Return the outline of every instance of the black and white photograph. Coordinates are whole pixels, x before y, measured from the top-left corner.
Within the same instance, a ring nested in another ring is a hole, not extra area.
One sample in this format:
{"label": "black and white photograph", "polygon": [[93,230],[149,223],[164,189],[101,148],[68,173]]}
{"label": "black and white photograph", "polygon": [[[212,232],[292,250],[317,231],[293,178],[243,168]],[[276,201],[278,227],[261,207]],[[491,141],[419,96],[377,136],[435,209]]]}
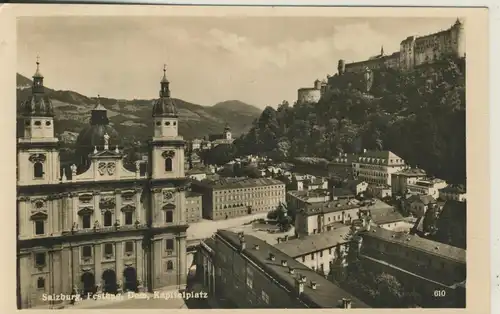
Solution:
{"label": "black and white photograph", "polygon": [[254,309],[277,308],[466,308],[467,265],[466,60],[468,19],[462,15],[424,16],[229,16],[104,16],[83,14],[79,16],[21,16],[17,18],[16,87],[16,166],[17,309]]}

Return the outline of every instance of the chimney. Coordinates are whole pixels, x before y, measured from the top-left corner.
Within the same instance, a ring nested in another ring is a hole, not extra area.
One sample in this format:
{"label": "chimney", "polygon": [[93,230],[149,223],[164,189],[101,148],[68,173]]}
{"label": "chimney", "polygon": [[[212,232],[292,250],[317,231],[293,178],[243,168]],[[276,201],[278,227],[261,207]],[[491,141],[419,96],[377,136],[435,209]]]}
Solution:
{"label": "chimney", "polygon": [[316,290],[317,287],[317,283],[315,281],[311,281],[311,289]]}
{"label": "chimney", "polygon": [[273,253],[269,253],[269,259],[272,261],[276,260],[275,259],[275,255]]}
{"label": "chimney", "polygon": [[285,267],[287,266],[287,260],[281,260],[281,265]]}
{"label": "chimney", "polygon": [[299,295],[303,293],[304,291],[304,284],[300,279],[296,279],[295,283],[296,285],[296,290],[298,294]]}
{"label": "chimney", "polygon": [[291,267],[289,267],[289,272],[290,274],[294,274],[295,273],[295,269]]}
{"label": "chimney", "polygon": [[342,298],[342,308],[346,309],[350,309],[351,307],[352,302],[351,299],[346,298]]}
{"label": "chimney", "polygon": [[259,250],[260,247],[257,243],[255,246],[254,244],[254,249],[257,250]]}

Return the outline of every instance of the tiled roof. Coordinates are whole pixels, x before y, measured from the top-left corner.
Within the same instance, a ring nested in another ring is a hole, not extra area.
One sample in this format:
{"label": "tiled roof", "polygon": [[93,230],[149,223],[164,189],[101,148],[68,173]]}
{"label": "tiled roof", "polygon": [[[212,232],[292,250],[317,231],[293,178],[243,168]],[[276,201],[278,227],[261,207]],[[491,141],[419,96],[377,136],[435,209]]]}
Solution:
{"label": "tiled roof", "polygon": [[412,195],[406,200],[411,203],[412,202],[418,201],[426,205],[434,203],[436,203],[436,200],[430,195]]}
{"label": "tiled roof", "polygon": [[383,203],[386,207],[381,204],[378,206],[370,208],[370,213],[372,220],[375,224],[381,224],[398,221],[402,220],[404,218],[402,214],[398,212],[391,206],[387,204]]}
{"label": "tiled roof", "polygon": [[378,227],[373,227],[370,231],[366,231],[361,234],[364,237],[368,237],[377,238],[389,242],[398,244],[420,251],[437,256],[455,261],[461,263],[466,263],[466,250],[445,244],[402,232],[396,232]]}
{"label": "tiled roof", "polygon": [[306,208],[300,211],[308,216],[312,215],[316,215],[322,213],[326,213],[342,211],[355,208],[361,208],[362,206],[357,201],[353,200],[343,199],[338,199],[340,200],[335,200],[327,202],[316,203],[308,204]]}
{"label": "tiled roof", "polygon": [[327,249],[349,241],[344,237],[350,232],[350,227],[342,224],[338,224],[338,228],[328,231],[323,232],[318,234],[314,234],[299,238],[297,238],[276,244],[275,247],[288,255],[295,258],[315,252]]}
{"label": "tiled roof", "polygon": [[[246,248],[241,253],[257,265],[274,279],[284,286],[292,293],[296,293],[295,281],[298,275],[305,276],[307,281],[304,285],[304,291],[297,297],[311,308],[339,308],[339,301],[343,298],[349,298],[352,302],[352,308],[368,308],[368,306],[360,300],[354,297],[325,278],[311,269],[296,261],[295,259],[269,244],[251,235],[245,235]],[[238,234],[227,230],[218,230],[216,235],[228,242],[235,248],[241,248],[240,240]],[[316,289],[312,289],[310,282],[313,281],[316,283]],[[270,254],[274,254],[275,260],[273,261],[269,259]],[[294,269],[295,274],[290,274],[289,269]],[[282,266],[282,261],[286,261],[287,266]],[[254,249],[257,244],[259,249]]]}
{"label": "tiled roof", "polygon": [[270,178],[251,178],[240,177],[236,178],[221,178],[217,180],[205,180],[201,181],[201,183],[214,189],[231,189],[242,188],[263,186],[278,185],[284,185],[284,183],[278,180]]}
{"label": "tiled roof", "polygon": [[394,174],[394,175],[409,176],[409,177],[414,176],[425,176],[426,174],[426,173],[423,169],[417,168],[409,168],[400,171]]}
{"label": "tiled roof", "polygon": [[454,193],[465,194],[466,192],[466,186],[462,185],[449,185],[444,188],[439,190],[440,192],[449,193]]}
{"label": "tiled roof", "polygon": [[193,197],[201,197],[203,194],[191,191],[186,191],[185,196],[186,198]]}

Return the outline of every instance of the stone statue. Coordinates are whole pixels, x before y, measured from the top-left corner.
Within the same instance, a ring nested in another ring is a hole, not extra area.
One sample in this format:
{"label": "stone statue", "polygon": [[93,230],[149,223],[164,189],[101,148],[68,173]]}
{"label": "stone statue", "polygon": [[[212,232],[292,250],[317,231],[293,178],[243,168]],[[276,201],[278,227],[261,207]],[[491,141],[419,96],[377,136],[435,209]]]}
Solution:
{"label": "stone statue", "polygon": [[76,164],[72,164],[70,167],[72,175],[73,176],[75,176],[77,172],[77,168]]}
{"label": "stone statue", "polygon": [[140,161],[136,161],[135,164],[136,172],[140,172],[140,166],[141,162]]}
{"label": "stone statue", "polygon": [[110,137],[106,132],[103,137],[104,137],[104,149],[107,150],[109,149],[109,141]]}
{"label": "stone statue", "polygon": [[102,292],[102,282],[98,282],[96,286],[96,292],[99,294],[103,293]]}
{"label": "stone statue", "polygon": [[117,285],[117,290],[118,292],[122,292],[123,285],[121,280],[118,280]]}

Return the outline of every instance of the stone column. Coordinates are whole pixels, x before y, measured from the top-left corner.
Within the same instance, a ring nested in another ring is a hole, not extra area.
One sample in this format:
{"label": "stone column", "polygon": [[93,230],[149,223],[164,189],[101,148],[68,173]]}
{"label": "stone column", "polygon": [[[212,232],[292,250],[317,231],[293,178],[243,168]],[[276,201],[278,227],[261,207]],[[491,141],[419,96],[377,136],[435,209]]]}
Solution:
{"label": "stone column", "polygon": [[94,192],[94,218],[93,216],[94,220],[92,223],[94,224],[96,220],[101,228],[102,226],[103,228],[103,216],[101,212],[101,210],[99,206],[100,200],[101,199],[100,194],[95,194]]}
{"label": "stone column", "polygon": [[19,263],[20,291],[21,307],[26,308],[32,306],[32,304],[30,304],[31,294],[30,288],[31,284],[31,276],[30,267],[32,267],[30,261],[30,254],[23,254],[19,257]]}
{"label": "stone column", "polygon": [[186,239],[185,235],[178,238],[179,252],[178,250],[179,254],[177,258],[179,262],[178,272],[181,272],[179,278],[180,276],[180,282],[176,283],[181,287],[182,290],[185,286],[186,284],[187,271],[187,267],[186,244]]}
{"label": "stone column", "polygon": [[78,212],[78,197],[76,193],[72,193],[71,196],[72,205],[71,207],[71,211],[73,219],[73,223],[72,226],[75,222],[78,226],[79,224],[78,228],[82,228],[79,223],[78,215],[77,210]]}
{"label": "stone column", "polygon": [[65,292],[63,288],[62,271],[62,262],[61,260],[62,250],[52,251],[52,270],[53,276],[52,274],[53,284],[53,288],[52,292],[57,294]]}
{"label": "stone column", "polygon": [[[72,283],[71,261],[71,253],[69,249],[70,248],[64,248],[61,252],[61,263],[60,270],[62,279],[61,282],[61,289],[62,293],[67,294],[71,292],[72,290],[71,281]],[[65,276],[68,275],[67,279]]]}
{"label": "stone column", "polygon": [[144,256],[141,244],[141,240],[139,240],[135,241],[136,262],[136,266],[137,280],[139,280],[142,287],[141,289],[143,289],[145,284],[146,275],[144,269],[144,265],[143,260]]}
{"label": "stone column", "polygon": [[147,223],[146,222],[143,213],[145,209],[141,206],[140,197],[141,199],[141,192],[140,190],[136,190],[135,201],[135,205],[136,209],[135,213],[134,222],[138,220],[141,224]]}
{"label": "stone column", "polygon": [[124,267],[123,254],[123,242],[119,241],[115,243],[115,256],[116,268],[115,266],[116,272],[117,284],[121,285],[120,286],[119,288],[123,288],[124,279],[123,276]]}
{"label": "stone column", "polygon": [[72,264],[73,270],[72,268],[73,278],[73,282],[75,286],[79,288],[80,291],[82,287],[79,268],[80,262],[80,260],[79,247],[75,246],[72,249]]}
{"label": "stone column", "polygon": [[102,290],[101,280],[102,281],[102,243],[98,243],[94,245],[94,273],[95,281],[96,285],[101,287]]}
{"label": "stone column", "polygon": [[27,205],[29,201],[30,200],[24,200],[24,197],[23,200],[19,202],[19,218],[18,216],[19,222],[19,238],[23,238],[28,236],[28,230],[30,230],[28,225],[29,223],[29,219],[27,216]]}

